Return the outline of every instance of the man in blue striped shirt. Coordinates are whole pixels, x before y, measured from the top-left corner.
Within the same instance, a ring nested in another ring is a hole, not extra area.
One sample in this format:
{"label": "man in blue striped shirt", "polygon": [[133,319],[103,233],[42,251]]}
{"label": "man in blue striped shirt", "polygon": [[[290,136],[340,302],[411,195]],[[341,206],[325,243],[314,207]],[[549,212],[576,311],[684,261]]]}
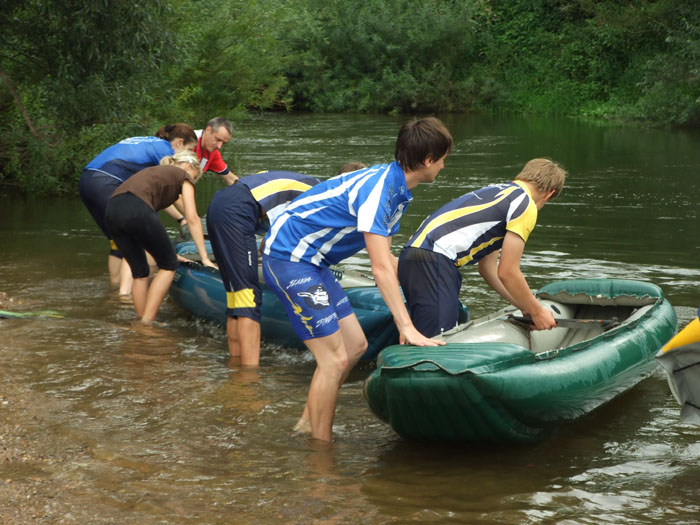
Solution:
{"label": "man in blue striped shirt", "polygon": [[367,347],[366,338],[344,292],[328,268],[366,247],[375,281],[394,318],[402,342],[424,346],[442,344],[425,337],[415,328],[405,307],[398,283],[397,260],[390,252],[391,237],[398,231],[400,218],[412,198],[410,191],[422,182],[433,182],[442,168],[452,145],[451,134],[437,118],[425,118],[406,122],[398,133],[394,163],[374,166],[334,177],[317,185],[293,201],[272,225],[266,237],[263,258],[263,270],[266,283],[284,304],[295,331],[314,355],[317,365],[309,390],[307,406],[295,429],[310,432],[313,438],[331,442],[332,427],[339,388]]}
{"label": "man in blue striped shirt", "polygon": [[566,171],[549,159],[534,159],[528,162],[513,182],[488,186],[466,194],[445,205],[427,217],[405,246],[399,258],[399,278],[415,327],[424,334],[433,337],[457,325],[459,298],[462,278],[458,267],[478,263],[479,272],[489,285],[507,301],[532,317],[536,329],[552,329],[555,325],[551,310],[541,306],[532,293],[520,269],[520,262],[526,242],[535,226],[539,209],[560,194],[564,184]]}

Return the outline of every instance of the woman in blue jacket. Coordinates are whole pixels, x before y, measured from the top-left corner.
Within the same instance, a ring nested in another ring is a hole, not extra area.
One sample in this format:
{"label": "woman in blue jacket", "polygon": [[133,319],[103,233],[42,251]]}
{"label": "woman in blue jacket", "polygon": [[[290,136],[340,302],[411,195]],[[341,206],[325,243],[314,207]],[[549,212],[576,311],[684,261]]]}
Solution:
{"label": "woman in blue jacket", "polygon": [[[84,168],[79,185],[80,196],[91,215],[104,234],[110,241],[110,249],[108,261],[110,280],[113,286],[119,286],[120,294],[129,294],[131,290],[131,273],[127,264],[122,264],[122,255],[105,229],[104,218],[107,203],[117,187],[135,173],[147,167],[159,165],[161,159],[181,151],[193,150],[197,143],[197,137],[191,126],[181,123],[161,127],[153,136],[127,138],[105,149]],[[165,211],[180,223],[184,219],[173,207]]]}

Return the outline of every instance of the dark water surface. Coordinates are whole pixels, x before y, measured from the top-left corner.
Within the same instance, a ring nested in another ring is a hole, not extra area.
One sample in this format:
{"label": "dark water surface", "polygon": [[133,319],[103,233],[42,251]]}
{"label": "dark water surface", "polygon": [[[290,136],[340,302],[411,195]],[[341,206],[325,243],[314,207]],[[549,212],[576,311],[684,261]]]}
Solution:
{"label": "dark water surface", "polygon": [[[700,428],[678,424],[678,409],[660,372],[607,405],[536,445],[515,447],[438,446],[405,443],[369,412],[362,397],[362,383],[369,369],[357,369],[340,392],[333,447],[322,447],[289,433],[303,407],[314,364],[308,354],[264,345],[260,370],[246,370],[227,362],[224,332],[186,317],[171,301],[165,303],[157,319],[164,324],[145,328],[136,323],[131,304],[107,288],[106,245],[78,199],[21,199],[0,191],[0,290],[15,301],[5,308],[17,310],[56,309],[66,316],[60,319],[0,320],[0,423],[25,439],[29,451],[9,453],[13,443],[1,441],[0,486],[37,486],[25,500],[41,510],[31,520],[49,523],[377,523],[386,522],[477,523],[693,523],[700,518]],[[396,252],[427,214],[458,195],[492,182],[511,180],[528,159],[543,155],[561,162],[570,173],[563,195],[540,212],[539,223],[527,245],[522,267],[533,289],[556,279],[587,277],[635,278],[660,284],[677,312],[681,326],[691,320],[700,302],[700,134],[609,127],[552,119],[492,119],[453,115],[444,119],[456,139],[455,147],[435,185],[418,187],[394,244]],[[322,177],[331,176],[344,161],[384,162],[391,160],[400,117],[265,115],[244,122],[223,154],[239,176],[264,169],[288,169]],[[477,316],[504,305],[471,268],[464,270],[464,300]],[[221,182],[206,178],[197,188],[200,214]],[[367,269],[367,258],[359,253],[350,263]]]}

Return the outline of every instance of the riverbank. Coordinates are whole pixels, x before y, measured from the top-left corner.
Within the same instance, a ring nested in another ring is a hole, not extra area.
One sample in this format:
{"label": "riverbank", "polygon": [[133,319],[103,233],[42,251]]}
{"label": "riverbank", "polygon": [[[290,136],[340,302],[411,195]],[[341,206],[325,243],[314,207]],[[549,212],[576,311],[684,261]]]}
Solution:
{"label": "riverbank", "polygon": [[[63,523],[87,522],[85,518],[95,517],[85,513],[85,509],[74,509],[75,500],[69,504],[64,498],[66,492],[81,488],[79,482],[62,480],[63,473],[68,472],[82,460],[80,445],[68,442],[58,436],[48,436],[51,427],[50,412],[60,409],[55,400],[31,390],[3,373],[0,400],[0,515],[4,524]],[[3,362],[6,356],[0,355]]]}

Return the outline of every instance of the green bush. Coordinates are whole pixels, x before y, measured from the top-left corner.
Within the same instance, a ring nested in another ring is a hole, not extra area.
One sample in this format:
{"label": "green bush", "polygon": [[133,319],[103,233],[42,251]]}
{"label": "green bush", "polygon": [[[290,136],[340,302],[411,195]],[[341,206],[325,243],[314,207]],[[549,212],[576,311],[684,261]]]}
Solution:
{"label": "green bush", "polygon": [[155,0],[151,2],[6,0],[0,13],[0,183],[14,185],[26,192],[73,192],[81,169],[99,151],[126,136],[152,133],[164,123],[183,121],[200,128],[213,115],[237,118],[248,110],[293,109],[338,112],[426,113],[465,112],[559,114],[663,126],[700,126],[700,11],[695,0],[427,0],[291,0],[275,3],[259,0]]}

